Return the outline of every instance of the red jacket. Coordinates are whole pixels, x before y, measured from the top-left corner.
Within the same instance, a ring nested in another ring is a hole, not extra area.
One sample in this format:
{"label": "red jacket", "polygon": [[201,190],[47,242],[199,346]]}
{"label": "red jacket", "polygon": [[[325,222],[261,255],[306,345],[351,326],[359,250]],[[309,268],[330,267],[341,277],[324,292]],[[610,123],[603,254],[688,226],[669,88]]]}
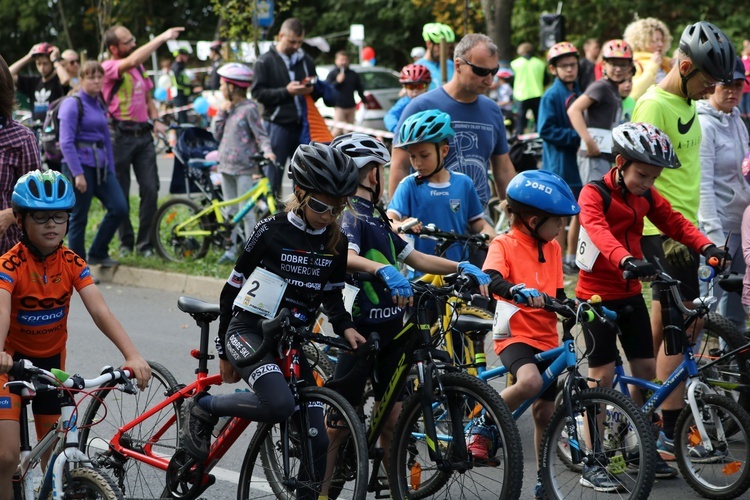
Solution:
{"label": "red jacket", "polygon": [[641,293],[641,283],[636,280],[624,280],[619,265],[620,261],[629,254],[638,259],[644,258],[640,243],[643,227],[643,219],[647,216],[663,233],[697,251],[702,247],[711,243],[697,228],[679,213],[673,210],[669,202],[651,187],[652,201],[625,191],[617,184],[617,169],[612,169],[603,179],[611,191],[611,202],[607,212],[603,214],[604,204],[600,191],[593,185],[584,185],[578,200],[580,207],[580,223],[585,228],[594,244],[601,252],[596,261],[591,272],[580,271],[576,292],[576,296],[583,299],[588,299],[595,294],[600,295],[603,300],[614,300],[634,296]]}

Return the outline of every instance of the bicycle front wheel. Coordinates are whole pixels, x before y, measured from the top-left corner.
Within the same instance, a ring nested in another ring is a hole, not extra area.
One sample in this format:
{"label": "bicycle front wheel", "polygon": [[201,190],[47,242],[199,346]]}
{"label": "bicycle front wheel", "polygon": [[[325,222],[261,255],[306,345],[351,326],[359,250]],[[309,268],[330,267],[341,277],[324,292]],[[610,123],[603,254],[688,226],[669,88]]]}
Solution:
{"label": "bicycle front wheel", "polygon": [[[569,415],[566,406],[558,406],[545,433],[541,446],[541,476],[546,495],[551,499],[582,498],[611,498],[612,493],[618,493],[618,498],[639,499],[648,499],[654,480],[656,449],[650,426],[644,415],[628,397],[611,389],[595,388],[581,391],[572,403],[574,415]],[[570,449],[579,446],[585,467],[572,461]],[[578,440],[573,442],[568,435],[567,422],[574,421]],[[599,420],[600,425],[591,425]]]}
{"label": "bicycle front wheel", "polygon": [[[750,455],[750,415],[730,398],[714,394],[703,394],[699,400],[699,418],[705,427],[713,451],[707,452],[696,425],[696,417],[692,412],[690,406],[686,406],[676,421],[674,441],[677,464],[683,477],[693,489],[705,498],[718,499],[727,499],[740,497],[750,486],[750,470],[748,462]],[[739,430],[730,436],[724,432],[724,428],[729,422]]]}
{"label": "bicycle front wheel", "polygon": [[63,476],[64,486],[64,498],[76,499],[79,498],[90,500],[98,499],[113,500],[123,500],[123,496],[120,490],[111,478],[91,468],[75,468],[70,470]]}
{"label": "bicycle front wheel", "polygon": [[[115,383],[107,384],[93,393],[92,398],[84,413],[80,428],[79,447],[89,458],[94,466],[109,472],[126,498],[170,498],[165,471],[134,459],[127,458],[112,448],[112,441],[119,429],[163,401],[177,385],[176,378],[160,363],[148,361],[153,373],[148,388],[133,395],[117,390]],[[117,445],[147,456],[158,457],[168,461],[179,447],[180,428],[179,407],[176,403],[166,406],[136,426],[126,429],[120,436]]]}
{"label": "bicycle front wheel", "polygon": [[[238,488],[238,500],[272,498],[286,499],[309,498],[316,499],[325,483],[334,482],[342,489],[337,498],[346,499],[365,499],[367,492],[368,470],[368,452],[364,428],[355,410],[340,394],[323,387],[305,387],[300,390],[300,408],[304,409],[295,413],[284,425],[277,423],[263,423],[259,424],[244,458]],[[325,415],[329,441],[329,447],[313,446],[315,428],[302,429],[300,423],[306,420],[301,411],[322,407]],[[333,471],[326,471],[325,465],[328,454],[336,455],[337,461]],[[284,468],[285,459],[284,449],[288,444],[288,470]]]}
{"label": "bicycle front wheel", "polygon": [[212,230],[209,223],[205,218],[193,220],[178,231],[177,226],[189,220],[202,210],[200,206],[192,200],[184,198],[172,198],[163,204],[156,212],[152,229],[151,240],[158,254],[166,260],[177,262],[200,259],[206,255],[211,243],[211,237],[207,235],[195,234],[190,233]]}
{"label": "bicycle front wheel", "polygon": [[[405,402],[395,428],[390,454],[389,481],[393,498],[482,499],[494,498],[507,499],[519,498],[522,485],[523,460],[520,436],[510,411],[500,397],[489,385],[465,373],[450,373],[439,376],[442,393],[436,384],[431,412],[435,421],[437,442],[433,443],[425,431],[425,418],[422,398],[423,386]],[[439,449],[442,458],[438,464],[430,456],[430,446]],[[481,437],[485,447],[466,445],[474,440],[479,444]]]}

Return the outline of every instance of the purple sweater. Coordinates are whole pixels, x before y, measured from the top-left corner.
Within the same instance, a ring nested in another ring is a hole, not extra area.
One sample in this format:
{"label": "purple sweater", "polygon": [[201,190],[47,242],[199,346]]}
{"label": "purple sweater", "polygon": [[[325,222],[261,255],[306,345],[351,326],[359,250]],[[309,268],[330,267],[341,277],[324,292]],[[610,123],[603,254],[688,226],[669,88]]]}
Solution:
{"label": "purple sweater", "polygon": [[[59,111],[60,129],[60,148],[63,155],[63,160],[68,166],[75,177],[83,173],[82,166],[108,168],[110,172],[115,172],[113,153],[106,112],[98,99],[91,96],[80,90],[76,95],[80,97],[83,108],[83,117],[78,128],[79,118],[79,107],[75,99],[66,99],[61,106]],[[90,144],[99,144],[95,149]],[[84,146],[76,143],[85,143],[89,144]]]}

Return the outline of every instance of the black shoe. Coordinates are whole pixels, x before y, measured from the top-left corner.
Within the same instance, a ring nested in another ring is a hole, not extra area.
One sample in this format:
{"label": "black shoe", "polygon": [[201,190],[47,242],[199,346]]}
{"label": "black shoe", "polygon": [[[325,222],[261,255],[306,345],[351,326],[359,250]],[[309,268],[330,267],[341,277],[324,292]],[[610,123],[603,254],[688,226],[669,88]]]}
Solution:
{"label": "black shoe", "polygon": [[563,271],[565,275],[576,275],[579,273],[579,269],[575,262],[575,261],[571,262],[563,262],[562,267],[563,267]]}
{"label": "black shoe", "polygon": [[200,463],[208,458],[212,430],[218,421],[218,417],[212,415],[198,405],[195,397],[188,400],[183,404],[182,431],[182,444],[185,450]]}
{"label": "black shoe", "polygon": [[667,464],[667,463],[661,456],[657,451],[655,465],[655,477],[662,479],[675,478],[678,474],[677,469]]}
{"label": "black shoe", "polygon": [[120,262],[108,256],[104,258],[99,258],[91,257],[86,261],[90,265],[98,265],[105,268],[114,267],[119,266]]}

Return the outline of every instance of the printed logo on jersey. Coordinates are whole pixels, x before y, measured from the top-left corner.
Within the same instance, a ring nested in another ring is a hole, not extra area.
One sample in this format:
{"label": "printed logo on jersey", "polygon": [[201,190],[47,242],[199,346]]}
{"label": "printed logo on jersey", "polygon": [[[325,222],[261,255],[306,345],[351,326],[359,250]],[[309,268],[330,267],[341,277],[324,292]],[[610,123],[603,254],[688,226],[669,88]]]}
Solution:
{"label": "printed logo on jersey", "polygon": [[693,116],[691,118],[688,122],[683,124],[681,120],[681,117],[678,118],[677,126],[678,130],[679,133],[683,135],[687,134],[690,130],[696,117],[697,113],[694,112]]}
{"label": "printed logo on jersey", "polygon": [[11,402],[11,398],[7,396],[3,396],[5,397],[0,397],[0,409],[10,409],[12,406]]}
{"label": "printed logo on jersey", "polygon": [[454,213],[456,213],[460,210],[461,206],[461,200],[459,199],[450,199],[449,202],[451,209]]}
{"label": "printed logo on jersey", "polygon": [[60,307],[58,308],[39,311],[34,311],[20,310],[17,315],[17,324],[25,326],[40,326],[49,325],[57,322],[63,319],[65,315],[65,307]]}
{"label": "printed logo on jersey", "polygon": [[12,284],[14,283],[14,281],[12,277],[5,273],[0,272],[0,280],[5,281]]}
{"label": "printed logo on jersey", "polygon": [[243,274],[238,272],[234,268],[227,281],[227,283],[234,287],[241,288],[245,282],[245,278]]}
{"label": "printed logo on jersey", "polygon": [[333,254],[326,253],[310,252],[293,249],[283,248],[280,257],[280,267],[282,272],[290,274],[286,279],[291,285],[317,290],[321,290],[321,283],[314,281],[325,275],[326,271],[332,267],[334,262]]}
{"label": "printed logo on jersey", "polygon": [[62,254],[62,257],[65,262],[69,262],[73,263],[77,266],[82,268],[86,267],[85,261],[79,256],[74,252],[68,249],[65,249]]}
{"label": "printed logo on jersey", "polygon": [[90,276],[91,274],[90,270],[88,266],[87,265],[79,275],[79,279],[82,279]]}

